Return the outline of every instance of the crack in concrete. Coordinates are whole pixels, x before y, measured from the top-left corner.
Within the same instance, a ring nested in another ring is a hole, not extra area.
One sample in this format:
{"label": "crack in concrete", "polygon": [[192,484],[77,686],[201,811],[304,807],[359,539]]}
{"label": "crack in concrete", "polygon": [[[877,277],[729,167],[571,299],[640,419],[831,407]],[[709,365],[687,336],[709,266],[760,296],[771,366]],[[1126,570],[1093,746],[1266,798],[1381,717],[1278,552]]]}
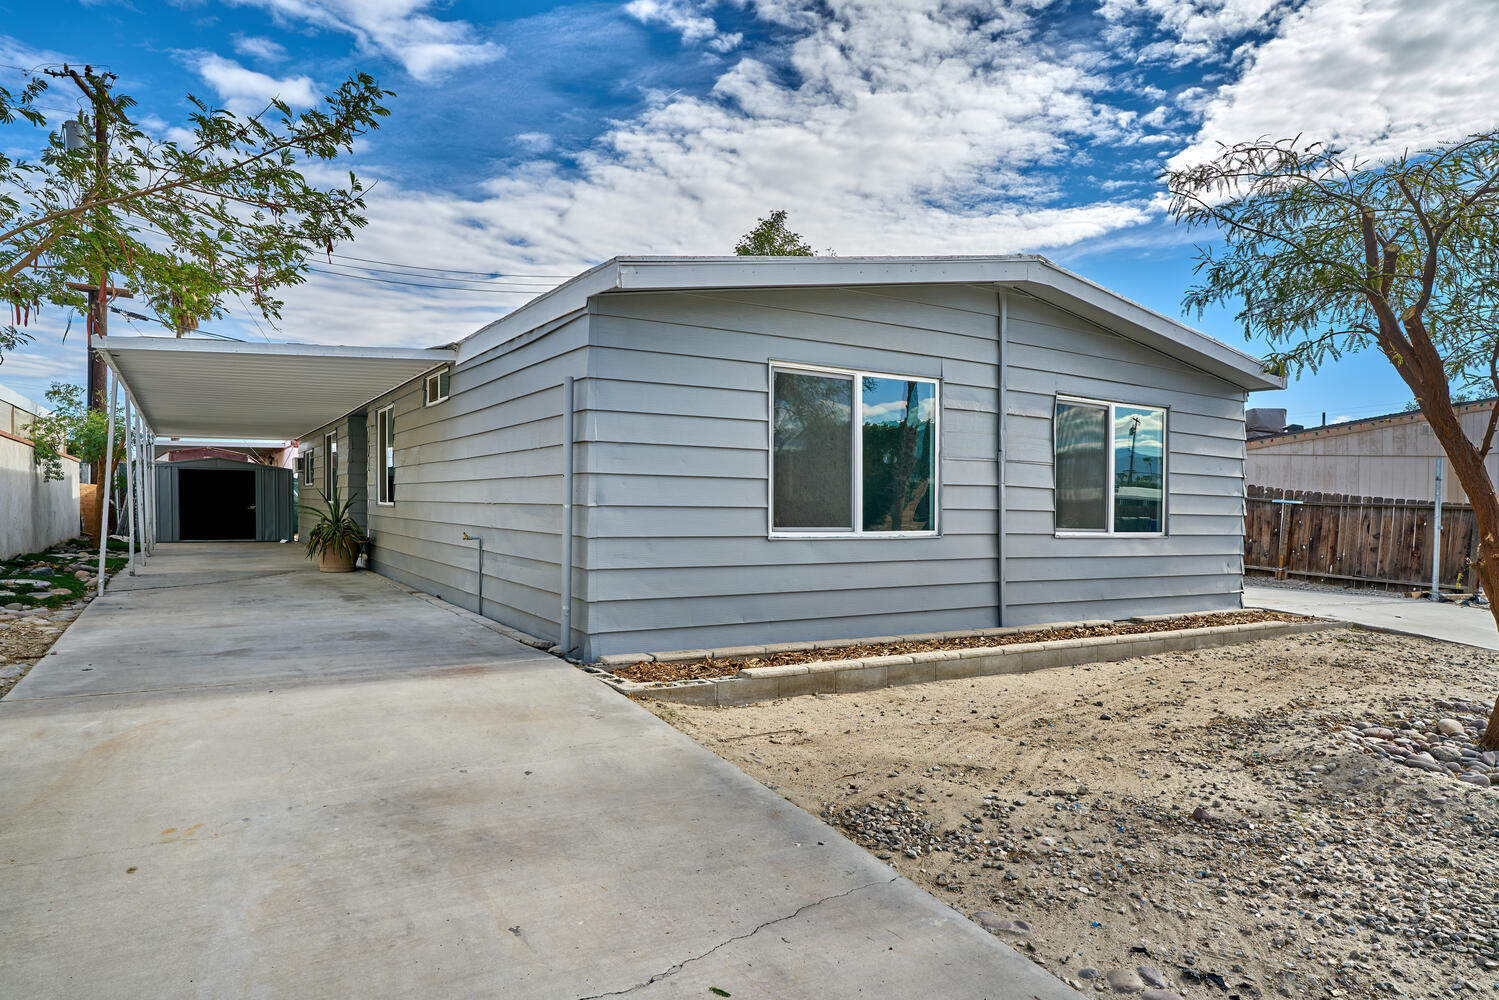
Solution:
{"label": "crack in concrete", "polygon": [[707,958],[717,951],[732,944],[752,937],[770,926],[793,919],[807,911],[828,902],[844,898],[874,887],[892,884],[899,879],[898,875],[887,880],[879,880],[860,885],[840,893],[833,894],[800,906],[792,913],[763,922],[747,932],[723,941],[701,954],[693,956],[673,965],[664,971],[653,975],[647,979],[625,989],[581,997],[577,1000],[600,1000],[607,997],[623,996],[664,980],[678,973],[689,964]]}

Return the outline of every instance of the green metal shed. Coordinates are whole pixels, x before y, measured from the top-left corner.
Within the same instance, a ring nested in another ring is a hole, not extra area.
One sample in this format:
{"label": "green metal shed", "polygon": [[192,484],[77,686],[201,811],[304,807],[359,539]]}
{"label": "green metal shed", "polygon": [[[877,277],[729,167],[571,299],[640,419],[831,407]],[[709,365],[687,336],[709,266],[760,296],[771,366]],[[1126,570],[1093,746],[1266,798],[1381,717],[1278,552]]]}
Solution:
{"label": "green metal shed", "polygon": [[291,469],[218,458],[157,463],[157,539],[162,542],[225,540],[276,542],[291,539],[295,528],[295,510]]}

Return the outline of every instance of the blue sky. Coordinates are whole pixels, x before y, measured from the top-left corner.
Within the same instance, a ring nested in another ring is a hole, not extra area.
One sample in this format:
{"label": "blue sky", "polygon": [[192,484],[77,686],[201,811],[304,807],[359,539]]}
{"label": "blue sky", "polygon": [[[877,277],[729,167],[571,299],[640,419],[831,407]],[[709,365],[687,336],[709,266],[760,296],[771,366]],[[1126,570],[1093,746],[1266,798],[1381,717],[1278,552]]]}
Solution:
{"label": "blue sky", "polygon": [[[357,69],[397,92],[387,124],[361,144],[350,166],[375,184],[368,199],[371,224],[332,266],[321,260],[307,285],[288,292],[280,324],[252,323],[238,306],[207,329],[238,338],[423,345],[456,340],[561,277],[618,253],[724,253],[767,210],[782,206],[813,247],[842,254],[1040,252],[1123,294],[1253,352],[1227,312],[1182,317],[1180,302],[1191,277],[1194,239],[1165,218],[1159,170],[1211,150],[1215,141],[1303,133],[1376,156],[1493,126],[1499,5],[1487,0],[636,0],[579,4],[431,2],[418,0],[180,0],[176,2],[0,2],[0,80],[13,84],[19,70],[63,59],[110,68],[152,132],[165,136],[184,120],[188,92],[237,109],[259,108],[271,94],[304,105]],[[1372,354],[1299,379],[1284,393],[1257,394],[1253,405],[1285,406],[1299,423],[1399,409],[1410,395],[1384,359]],[[0,381],[38,399],[53,379],[82,380],[81,322],[60,343],[66,319],[54,310],[33,327],[37,341],[0,364]],[[2,148],[21,154],[36,140],[19,126],[0,127]],[[63,118],[77,98],[58,85],[42,103]],[[156,332],[115,318],[116,335]],[[458,271],[518,276],[499,283]]]}

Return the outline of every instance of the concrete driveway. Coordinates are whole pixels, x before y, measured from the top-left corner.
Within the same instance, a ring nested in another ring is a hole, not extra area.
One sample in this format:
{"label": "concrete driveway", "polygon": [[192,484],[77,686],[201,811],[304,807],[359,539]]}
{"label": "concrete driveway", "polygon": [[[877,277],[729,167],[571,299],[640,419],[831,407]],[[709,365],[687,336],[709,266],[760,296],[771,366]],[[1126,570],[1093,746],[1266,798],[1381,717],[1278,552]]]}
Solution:
{"label": "concrete driveway", "polygon": [[1246,581],[1243,600],[1245,606],[1327,618],[1491,649],[1499,649],[1499,630],[1489,609],[1392,596],[1339,593],[1253,585]]}
{"label": "concrete driveway", "polygon": [[0,995],[19,997],[543,997],[654,996],[817,997],[981,997],[1050,1000],[1077,995],[815,819],[584,674],[370,574],[317,575],[293,546],[163,544],[145,572],[94,603],[0,708]]}

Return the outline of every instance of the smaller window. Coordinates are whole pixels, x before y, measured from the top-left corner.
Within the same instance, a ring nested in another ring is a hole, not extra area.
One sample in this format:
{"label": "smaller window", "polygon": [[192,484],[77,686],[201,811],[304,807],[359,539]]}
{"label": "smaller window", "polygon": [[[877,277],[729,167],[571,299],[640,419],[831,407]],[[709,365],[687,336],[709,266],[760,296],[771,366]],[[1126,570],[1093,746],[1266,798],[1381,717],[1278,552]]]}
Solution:
{"label": "smaller window", "polygon": [[330,432],[325,435],[325,445],[326,459],[324,465],[324,482],[323,491],[325,496],[329,498],[333,497],[337,484],[337,439],[336,432]]}
{"label": "smaller window", "polygon": [[441,371],[428,375],[425,382],[425,405],[430,406],[448,400],[450,393],[450,372],[447,368]]}
{"label": "smaller window", "polygon": [[1166,409],[1059,397],[1056,402],[1054,424],[1055,527],[1058,532],[1094,532],[1102,534],[1164,534],[1166,529]]}
{"label": "smaller window", "polygon": [[393,439],[393,404],[378,411],[376,424],[377,476],[377,503],[386,505],[393,504],[395,493],[395,469]]}

